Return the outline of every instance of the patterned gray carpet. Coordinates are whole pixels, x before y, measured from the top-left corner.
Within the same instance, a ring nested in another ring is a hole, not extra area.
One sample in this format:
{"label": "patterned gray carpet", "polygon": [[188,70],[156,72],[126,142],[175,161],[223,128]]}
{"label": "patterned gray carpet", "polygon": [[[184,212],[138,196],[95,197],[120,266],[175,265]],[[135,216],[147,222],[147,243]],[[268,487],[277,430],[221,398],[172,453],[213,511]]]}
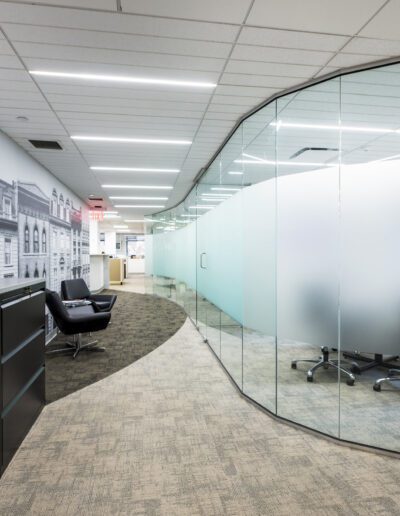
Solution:
{"label": "patterned gray carpet", "polygon": [[[152,351],[175,334],[185,321],[186,315],[180,307],[172,302],[158,297],[128,292],[104,291],[104,293],[114,293],[119,296],[112,312],[112,322],[106,330],[93,334],[90,340],[99,339],[99,345],[107,348],[105,353],[82,352],[74,361],[70,355],[46,355],[46,398],[48,403],[52,402],[86,386],[104,378],[127,366]],[[51,349],[65,346],[65,342],[70,339],[60,333],[51,343]]]}
{"label": "patterned gray carpet", "polygon": [[275,421],[241,398],[191,323],[187,321],[172,338],[147,356],[101,381],[46,406],[0,481],[0,516],[396,516],[400,515],[400,460],[346,448]]}

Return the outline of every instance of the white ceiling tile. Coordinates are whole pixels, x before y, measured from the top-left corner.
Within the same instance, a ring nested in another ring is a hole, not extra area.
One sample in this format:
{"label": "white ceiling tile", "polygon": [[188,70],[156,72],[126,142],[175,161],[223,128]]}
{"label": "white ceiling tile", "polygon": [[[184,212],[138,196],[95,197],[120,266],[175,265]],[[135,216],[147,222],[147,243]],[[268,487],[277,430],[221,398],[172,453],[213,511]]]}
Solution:
{"label": "white ceiling tile", "polygon": [[[226,43],[182,39],[114,33],[56,28],[50,27],[18,25],[14,24],[3,24],[3,29],[14,42],[23,42],[73,46],[78,47],[88,47],[102,49],[157,53],[225,58],[229,54],[232,44]],[[0,53],[2,49],[2,42],[0,42]]]}
{"label": "white ceiling tile", "polygon": [[370,19],[385,2],[385,0],[304,0],[300,1],[292,0],[256,0],[247,19],[247,24],[265,27],[308,31],[321,33],[325,32],[333,34],[354,35]]}
{"label": "white ceiling tile", "polygon": [[167,19],[128,15],[124,16],[114,13],[90,12],[82,10],[66,9],[27,5],[18,5],[10,3],[3,3],[0,12],[0,21],[54,27],[64,27],[76,29],[83,29],[107,32],[150,35],[168,37],[194,39],[209,41],[234,42],[240,27],[220,23],[216,24],[174,19]]}
{"label": "white ceiling tile", "polygon": [[267,97],[279,90],[278,88],[274,88],[245,86],[223,85],[218,85],[215,91],[215,95],[232,95],[248,97]]}
{"label": "white ceiling tile", "polygon": [[343,48],[342,52],[357,54],[367,54],[371,55],[388,57],[389,56],[396,56],[400,54],[400,36],[398,41],[356,37],[349,41],[349,43]]}
{"label": "white ceiling tile", "polygon": [[261,87],[272,88],[276,88],[280,90],[293,86],[302,82],[302,79],[298,77],[280,76],[272,75],[268,76],[264,75],[253,75],[238,73],[225,73],[221,76],[220,84],[227,85],[237,85]]}
{"label": "white ceiling tile", "polygon": [[313,66],[290,64],[255,62],[231,59],[228,63],[225,69],[226,73],[239,73],[261,75],[278,75],[302,78],[310,77],[319,70],[319,66]]}
{"label": "white ceiling tile", "polygon": [[252,0],[220,0],[217,2],[214,0],[203,0],[200,2],[197,0],[164,0],[161,2],[158,0],[121,0],[122,8],[123,12],[127,12],[157,16],[163,16],[216,22],[241,24],[244,20],[248,9]]}
{"label": "white ceiling tile", "polygon": [[[212,89],[207,93],[198,93],[201,89],[186,88],[178,89],[174,88],[168,89],[159,87],[156,91],[149,88],[147,90],[137,87],[126,88],[118,87],[101,87],[98,83],[78,81],[78,84],[69,82],[55,83],[54,82],[48,83],[40,80],[40,86],[42,91],[50,98],[51,95],[61,95],[73,97],[84,95],[100,99],[133,99],[138,100],[172,102],[207,103],[212,95]],[[36,87],[32,82],[32,87]],[[25,85],[27,83],[19,83]]]}
{"label": "white ceiling tile", "polygon": [[265,46],[311,50],[328,51],[336,52],[347,42],[349,38],[345,36],[320,34],[316,33],[294,31],[251,27],[245,26],[242,30],[238,39],[238,44],[245,44]]}
{"label": "white ceiling tile", "polygon": [[22,69],[23,67],[19,59],[14,55],[4,55],[0,54],[0,68],[1,68]]}
{"label": "white ceiling tile", "polygon": [[332,67],[343,68],[371,62],[378,60],[376,55],[353,54],[346,53],[339,53],[329,62],[329,66]]}
{"label": "white ceiling tile", "polygon": [[398,22],[400,15],[400,2],[397,0],[392,0],[386,4],[384,8],[369,22],[363,30],[361,30],[359,35],[374,38],[400,40],[399,24]]}
{"label": "white ceiling tile", "polygon": [[[46,0],[46,4],[55,6],[70,7],[75,7],[93,9],[100,9],[107,10],[116,11],[116,0]],[[11,0],[15,3],[26,3],[26,0]]]}
{"label": "white ceiling tile", "polygon": [[231,58],[241,60],[283,63],[291,63],[299,65],[305,64],[308,65],[324,65],[334,54],[331,52],[326,52],[302,50],[261,46],[245,45],[236,45],[232,53]]}
{"label": "white ceiling tile", "polygon": [[5,69],[0,68],[0,81],[21,81],[28,82],[33,84],[33,82],[29,74],[24,70],[11,69],[3,68]]}
{"label": "white ceiling tile", "polygon": [[214,58],[192,57],[167,54],[161,54],[142,52],[127,52],[103,49],[96,49],[57,45],[50,45],[33,43],[15,42],[15,46],[16,50],[23,59],[28,58],[43,58],[60,60],[79,61],[85,61],[90,63],[115,64],[135,66],[154,67],[163,68],[167,67],[196,70],[221,71],[226,60]]}

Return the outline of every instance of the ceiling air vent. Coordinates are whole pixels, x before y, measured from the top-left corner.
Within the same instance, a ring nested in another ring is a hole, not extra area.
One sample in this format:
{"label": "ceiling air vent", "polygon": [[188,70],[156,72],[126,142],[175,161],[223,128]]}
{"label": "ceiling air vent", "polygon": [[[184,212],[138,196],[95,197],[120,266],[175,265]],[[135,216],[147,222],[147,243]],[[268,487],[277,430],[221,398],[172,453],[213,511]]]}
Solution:
{"label": "ceiling air vent", "polygon": [[55,150],[62,150],[62,148],[60,144],[56,141],[44,140],[29,140],[29,141],[34,147],[38,149]]}

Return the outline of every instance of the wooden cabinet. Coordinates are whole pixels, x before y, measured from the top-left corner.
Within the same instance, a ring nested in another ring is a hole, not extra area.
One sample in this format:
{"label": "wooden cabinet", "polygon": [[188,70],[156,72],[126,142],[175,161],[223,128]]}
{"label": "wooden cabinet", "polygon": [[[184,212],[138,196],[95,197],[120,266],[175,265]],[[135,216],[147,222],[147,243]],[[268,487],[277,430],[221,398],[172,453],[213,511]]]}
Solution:
{"label": "wooden cabinet", "polygon": [[0,283],[0,350],[1,354],[0,373],[0,407],[1,411],[0,426],[0,452],[1,466],[0,470],[2,474],[16,451],[35,421],[45,403],[45,283],[41,280],[32,281],[22,280],[8,280]]}
{"label": "wooden cabinet", "polygon": [[110,284],[122,284],[124,279],[124,259],[116,258],[111,258],[109,261],[109,280]]}

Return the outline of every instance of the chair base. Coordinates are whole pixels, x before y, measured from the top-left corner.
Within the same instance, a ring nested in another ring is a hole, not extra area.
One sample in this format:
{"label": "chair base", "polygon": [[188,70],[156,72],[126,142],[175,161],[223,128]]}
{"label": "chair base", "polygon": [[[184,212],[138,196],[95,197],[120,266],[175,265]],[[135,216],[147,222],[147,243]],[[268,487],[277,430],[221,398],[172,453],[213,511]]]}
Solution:
{"label": "chair base", "polygon": [[67,353],[72,354],[72,358],[75,359],[81,351],[105,352],[105,348],[103,347],[97,346],[98,341],[96,340],[83,344],[82,341],[82,334],[78,334],[77,336],[74,336],[74,341],[66,343],[66,347],[59,349],[52,350],[46,351],[46,354],[51,355],[56,354]]}
{"label": "chair base", "polygon": [[381,384],[387,382],[400,382],[400,370],[398,369],[389,369],[388,374],[388,376],[377,380],[373,386],[373,388],[376,392],[380,392],[381,390]]}
{"label": "chair base", "polygon": [[346,382],[348,386],[353,386],[355,382],[355,376],[349,371],[345,369],[339,365],[340,361],[338,360],[333,360],[329,359],[329,348],[325,346],[321,348],[322,355],[317,359],[304,359],[296,360],[292,361],[291,365],[292,369],[297,369],[297,364],[301,362],[311,363],[316,364],[307,371],[307,382],[314,382],[314,375],[315,371],[322,367],[325,369],[331,367],[339,371],[344,374],[347,378]]}
{"label": "chair base", "polygon": [[[383,367],[391,369],[396,365],[390,362],[398,360],[399,356],[391,356],[384,360],[382,354],[375,354],[373,358],[367,357],[356,352],[350,352],[344,351],[343,354],[344,357],[354,360],[351,367],[351,370],[353,373],[360,374],[365,371],[375,367]],[[357,362],[360,361],[366,362],[366,365],[361,365]]]}

